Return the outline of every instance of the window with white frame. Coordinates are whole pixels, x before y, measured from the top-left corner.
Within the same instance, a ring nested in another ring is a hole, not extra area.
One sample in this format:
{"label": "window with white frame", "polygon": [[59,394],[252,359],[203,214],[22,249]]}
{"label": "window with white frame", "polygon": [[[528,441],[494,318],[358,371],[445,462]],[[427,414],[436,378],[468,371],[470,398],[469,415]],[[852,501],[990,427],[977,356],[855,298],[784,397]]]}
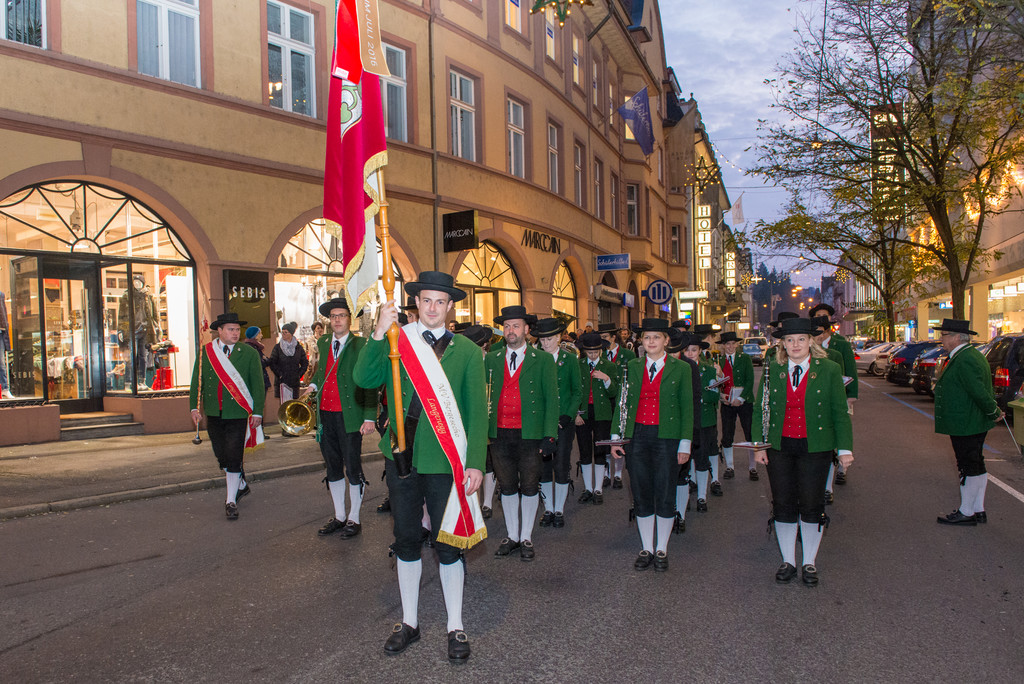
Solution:
{"label": "window with white frame", "polygon": [[313,15],[281,3],[267,0],[268,53],[268,90],[270,106],[313,117],[315,113],[315,96]]}
{"label": "window with white frame", "polygon": [[558,127],[554,124],[549,122],[547,133],[547,149],[549,189],[556,194],[560,192],[559,183],[560,170],[559,163],[559,142],[560,132]]}
{"label": "window with white frame", "polygon": [[475,104],[475,83],[473,79],[452,69],[450,73],[450,108],[452,147],[452,154],[470,161],[476,161],[475,122],[476,113]]}
{"label": "window with white frame", "polygon": [[555,29],[555,20],[553,11],[549,7],[545,12],[545,49],[547,57],[552,60],[556,60],[557,54],[556,50]]}
{"label": "window with white frame", "polygon": [[572,35],[572,77],[573,83],[577,86],[581,84],[581,77],[580,73],[581,65],[581,43],[580,38],[576,35]]}
{"label": "window with white frame", "polygon": [[525,125],[524,108],[522,104],[509,97],[507,101],[508,158],[508,172],[520,178],[525,178]]}
{"label": "window with white frame", "polygon": [[45,0],[8,0],[4,5],[2,20],[3,37],[8,40],[36,47],[45,48],[45,37],[46,33],[45,20],[46,15],[45,6]]}
{"label": "window with white frame", "polygon": [[618,230],[620,226],[619,203],[619,179],[614,173],[610,175],[609,188],[611,219],[611,225],[613,229]]}
{"label": "window with white frame", "polygon": [[380,77],[386,134],[387,138],[408,143],[407,83],[407,54],[405,50],[385,43],[383,44],[386,62],[391,75]]}
{"label": "window with white frame", "polygon": [[522,15],[521,0],[504,0],[505,12],[505,22],[508,27],[518,32],[522,32]]}
{"label": "window with white frame", "polygon": [[603,181],[603,163],[599,160],[595,158],[593,166],[593,181],[594,203],[594,216],[599,219],[604,219],[604,204]]}
{"label": "window with white frame", "polygon": [[139,73],[199,88],[200,57],[198,0],[137,0],[136,12],[137,16],[137,59]]}
{"label": "window with white frame", "polygon": [[575,203],[580,207],[584,207],[585,203],[584,194],[584,147],[578,143],[574,143],[574,191]]}
{"label": "window with white frame", "polygon": [[634,236],[638,235],[639,205],[639,185],[635,184],[626,184],[626,227],[628,235]]}

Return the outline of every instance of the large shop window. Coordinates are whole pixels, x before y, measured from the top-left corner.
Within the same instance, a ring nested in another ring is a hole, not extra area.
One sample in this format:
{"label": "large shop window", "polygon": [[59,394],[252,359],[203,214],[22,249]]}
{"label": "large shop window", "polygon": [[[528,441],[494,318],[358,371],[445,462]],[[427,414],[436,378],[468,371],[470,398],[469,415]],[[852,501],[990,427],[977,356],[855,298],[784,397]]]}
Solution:
{"label": "large shop window", "polygon": [[102,185],[66,181],[29,186],[0,201],[0,284],[8,319],[0,323],[9,332],[2,339],[0,379],[16,399],[70,402],[61,409],[97,410],[103,394],[166,391],[188,387],[197,339],[194,261],[172,229],[151,209],[129,196]]}
{"label": "large shop window", "polygon": [[457,285],[468,292],[468,297],[457,304],[455,308],[457,322],[471,321],[477,324],[493,326],[493,319],[500,314],[500,308],[521,304],[521,293],[519,280],[511,264],[503,252],[493,244],[485,241],[476,249],[467,254],[457,277]]}
{"label": "large shop window", "polygon": [[[556,272],[552,286],[552,306],[553,316],[570,322],[576,320],[577,312],[576,287],[570,270],[567,264],[563,261]],[[570,329],[574,329],[570,324]]]}
{"label": "large shop window", "polygon": [[198,0],[138,0],[136,7],[138,69],[140,73],[186,85],[198,87],[200,66],[199,17]]}
{"label": "large shop window", "polygon": [[45,23],[45,0],[8,0],[5,4],[2,17],[4,36],[8,40],[42,48],[45,47],[46,28]]}

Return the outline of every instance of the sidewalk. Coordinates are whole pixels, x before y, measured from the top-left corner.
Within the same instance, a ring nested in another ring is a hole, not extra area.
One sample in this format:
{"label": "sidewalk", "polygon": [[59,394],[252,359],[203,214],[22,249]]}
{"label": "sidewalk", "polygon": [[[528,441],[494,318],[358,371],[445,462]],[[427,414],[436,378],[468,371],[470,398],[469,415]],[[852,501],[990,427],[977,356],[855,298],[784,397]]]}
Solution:
{"label": "sidewalk", "polygon": [[[81,441],[59,442],[0,448],[0,520],[174,494],[224,486],[223,473],[219,471],[206,432],[201,445],[191,444],[195,432],[131,436]],[[267,427],[269,438],[263,448],[246,458],[246,474],[253,482],[324,469],[322,457],[312,433],[296,438],[282,438],[278,425]],[[373,461],[382,457],[378,449],[379,436],[372,432],[363,442],[363,461]]]}

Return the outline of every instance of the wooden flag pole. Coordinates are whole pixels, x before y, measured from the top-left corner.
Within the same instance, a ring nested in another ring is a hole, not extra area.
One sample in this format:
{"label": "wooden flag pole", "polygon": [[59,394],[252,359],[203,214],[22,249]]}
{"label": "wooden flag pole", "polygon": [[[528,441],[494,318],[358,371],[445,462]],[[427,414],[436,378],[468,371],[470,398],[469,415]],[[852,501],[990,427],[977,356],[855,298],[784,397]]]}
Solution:
{"label": "wooden flag pole", "polygon": [[[387,302],[395,299],[395,280],[390,252],[390,239],[388,217],[388,204],[386,197],[382,168],[376,171],[379,197],[380,233],[382,252],[382,271],[381,278]],[[397,422],[393,427],[395,432],[399,451],[404,451],[406,447],[400,364],[400,355],[398,349],[399,327],[397,323],[393,323],[386,333],[389,344],[389,357],[392,367],[394,413]],[[395,300],[395,305],[399,306],[401,301]]]}

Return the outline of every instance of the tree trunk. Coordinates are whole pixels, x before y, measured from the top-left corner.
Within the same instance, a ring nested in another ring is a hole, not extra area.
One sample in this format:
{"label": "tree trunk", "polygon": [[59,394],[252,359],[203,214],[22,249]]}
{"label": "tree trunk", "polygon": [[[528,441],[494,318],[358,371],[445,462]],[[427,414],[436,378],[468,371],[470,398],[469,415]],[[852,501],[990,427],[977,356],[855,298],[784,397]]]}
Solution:
{"label": "tree trunk", "polygon": [[952,318],[964,320],[969,318],[966,314],[966,304],[965,299],[967,284],[961,276],[959,267],[953,269],[949,269],[951,292]]}
{"label": "tree trunk", "polygon": [[891,296],[886,296],[884,299],[884,303],[886,315],[887,337],[886,341],[890,342],[895,341],[896,336],[895,329],[895,307],[894,302]]}

